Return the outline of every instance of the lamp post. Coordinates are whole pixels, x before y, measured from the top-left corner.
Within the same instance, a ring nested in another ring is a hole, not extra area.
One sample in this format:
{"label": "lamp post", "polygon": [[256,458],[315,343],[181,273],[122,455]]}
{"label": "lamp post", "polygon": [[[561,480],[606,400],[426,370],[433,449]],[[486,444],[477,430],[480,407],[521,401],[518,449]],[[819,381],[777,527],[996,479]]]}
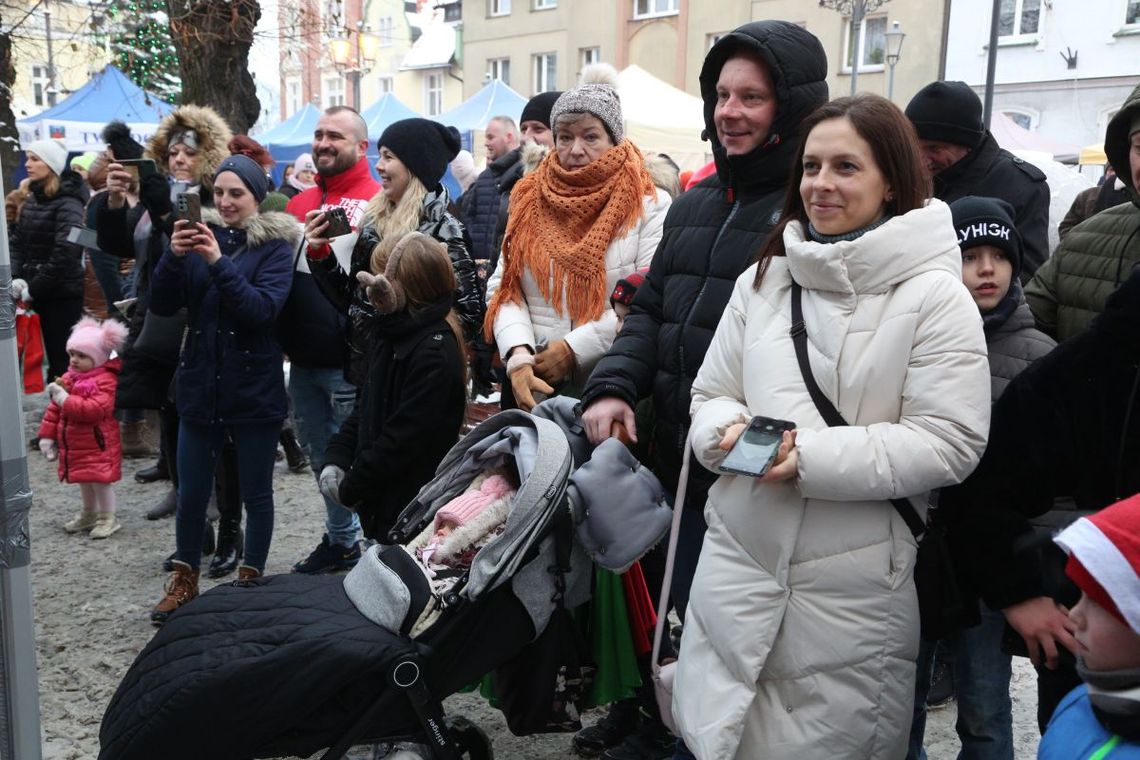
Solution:
{"label": "lamp post", "polygon": [[891,30],[885,34],[886,42],[886,60],[889,68],[888,83],[888,100],[893,100],[893,95],[894,73],[895,67],[901,56],[901,48],[905,37],[905,33],[901,31],[899,21],[893,21]]}
{"label": "lamp post", "polygon": [[[332,39],[329,43],[329,53],[334,65],[350,79],[352,89],[353,105],[357,110],[361,110],[361,82],[363,75],[370,71],[376,61],[380,44],[379,38],[367,30],[363,21],[358,21],[355,29],[346,29],[344,36]],[[355,47],[353,43],[352,35],[355,35]]]}

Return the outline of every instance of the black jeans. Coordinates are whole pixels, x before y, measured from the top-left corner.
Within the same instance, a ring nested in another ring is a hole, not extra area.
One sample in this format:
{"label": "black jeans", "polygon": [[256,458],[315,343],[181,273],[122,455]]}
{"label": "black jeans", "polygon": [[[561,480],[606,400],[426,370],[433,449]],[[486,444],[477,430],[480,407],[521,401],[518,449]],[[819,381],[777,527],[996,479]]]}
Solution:
{"label": "black jeans", "polygon": [[73,298],[34,300],[31,305],[40,318],[45,351],[48,367],[48,378],[51,382],[62,376],[68,370],[69,362],[66,345],[72,328],[79,320],[83,312],[83,301],[81,295]]}

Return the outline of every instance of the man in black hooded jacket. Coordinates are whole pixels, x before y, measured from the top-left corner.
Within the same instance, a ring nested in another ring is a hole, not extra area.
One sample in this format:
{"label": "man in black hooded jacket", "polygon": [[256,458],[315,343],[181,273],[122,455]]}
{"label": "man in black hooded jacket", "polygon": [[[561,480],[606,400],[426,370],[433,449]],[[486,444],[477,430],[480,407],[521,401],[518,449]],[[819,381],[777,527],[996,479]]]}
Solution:
{"label": "man in black hooded jacket", "polygon": [[[656,420],[651,449],[656,475],[671,489],[677,484],[689,425],[690,390],[737,279],[753,262],[762,242],[778,220],[785,193],[801,120],[828,100],[826,54],[816,36],[793,24],[776,20],[748,23],[721,38],[707,54],[699,79],[704,106],[706,137],[711,143],[717,172],[675,199],[665,219],[663,237],[644,283],[639,289],[620,334],[590,376],[582,397],[583,421],[592,443],[609,437],[614,422],[622,423],[629,433],[651,435],[635,429],[633,408],[641,398],[652,396]],[[685,608],[705,526],[702,515],[708,489],[717,476],[700,467],[691,467],[672,594],[679,611]]]}

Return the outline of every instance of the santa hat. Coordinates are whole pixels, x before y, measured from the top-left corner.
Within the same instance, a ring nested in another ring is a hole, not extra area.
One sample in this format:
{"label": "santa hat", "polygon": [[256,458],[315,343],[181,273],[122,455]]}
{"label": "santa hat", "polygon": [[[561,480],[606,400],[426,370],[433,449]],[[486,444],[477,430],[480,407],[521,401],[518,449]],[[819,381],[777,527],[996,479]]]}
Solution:
{"label": "santa hat", "polygon": [[99,321],[89,317],[83,317],[73,328],[66,345],[67,350],[75,350],[93,358],[95,366],[101,366],[109,359],[112,351],[121,351],[128,334],[127,326],[115,320]]}
{"label": "santa hat", "polygon": [[636,293],[640,286],[644,283],[645,275],[648,271],[647,268],[632,273],[621,279],[617,282],[610,297],[611,305],[620,303],[626,306],[630,306],[634,299]]}
{"label": "santa hat", "polygon": [[1079,519],[1055,537],[1055,541],[1070,555],[1066,568],[1067,575],[1094,601],[1136,632],[1140,634],[1140,495],[1136,495],[1105,508],[1093,515]]}

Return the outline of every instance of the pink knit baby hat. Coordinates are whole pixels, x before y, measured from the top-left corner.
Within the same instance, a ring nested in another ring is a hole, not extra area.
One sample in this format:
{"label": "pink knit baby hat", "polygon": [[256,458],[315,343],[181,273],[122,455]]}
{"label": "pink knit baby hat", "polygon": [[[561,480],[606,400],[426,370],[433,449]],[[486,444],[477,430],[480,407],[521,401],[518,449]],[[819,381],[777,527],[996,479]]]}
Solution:
{"label": "pink knit baby hat", "polygon": [[462,494],[446,504],[436,513],[435,523],[437,530],[444,521],[452,522],[455,526],[461,526],[477,516],[491,504],[507,495],[512,489],[510,482],[501,475],[492,475],[485,480],[478,490],[469,491]]}
{"label": "pink knit baby hat", "polygon": [[81,352],[92,358],[96,367],[105,364],[113,351],[121,351],[128,333],[127,327],[115,320],[99,321],[89,317],[82,317],[73,328],[66,345],[67,349]]}

